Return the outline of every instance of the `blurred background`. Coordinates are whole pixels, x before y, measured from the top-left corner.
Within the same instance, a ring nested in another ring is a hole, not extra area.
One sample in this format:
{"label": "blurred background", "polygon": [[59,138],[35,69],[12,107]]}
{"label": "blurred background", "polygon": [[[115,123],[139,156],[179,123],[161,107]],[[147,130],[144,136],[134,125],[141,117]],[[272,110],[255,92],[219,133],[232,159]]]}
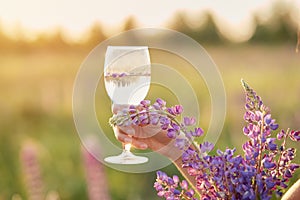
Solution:
{"label": "blurred background", "polygon": [[[237,152],[242,154],[241,145],[247,138],[242,134],[244,105],[244,93],[240,83],[242,77],[262,96],[265,104],[271,107],[273,116],[282,128],[300,129],[300,55],[296,51],[298,26],[300,22],[300,2],[291,0],[279,1],[256,0],[247,2],[238,0],[216,1],[189,1],[171,0],[161,1],[155,0],[144,2],[133,0],[115,1],[47,1],[28,0],[24,1],[11,0],[6,2],[1,2],[0,11],[0,183],[0,200],[15,199],[106,199],[119,200],[158,199],[154,190],[155,172],[144,174],[128,174],[113,170],[97,163],[82,147],[73,122],[72,113],[72,90],[76,75],[84,59],[97,44],[114,35],[133,28],[154,27],[163,27],[182,32],[199,42],[207,51],[218,67],[224,82],[227,98],[227,113],[224,128],[217,147],[221,149],[228,147],[237,147]],[[193,84],[202,107],[200,124],[205,130],[208,126],[210,113],[209,94],[204,84],[196,84],[204,80],[195,80],[193,73],[185,72]],[[167,94],[154,86],[150,88],[149,98],[154,99],[163,95],[171,106],[175,101]],[[102,118],[98,120],[105,123],[110,115],[110,102],[105,94],[96,98],[104,98],[108,106],[100,112]],[[158,62],[169,58],[162,52],[151,51],[151,57]],[[183,69],[187,63],[169,59],[168,65]],[[171,165],[162,170],[171,173],[178,173],[175,167]],[[105,132],[112,134],[110,127],[106,126]],[[300,177],[299,170],[292,181]],[[297,149],[300,145],[290,144]],[[300,164],[300,156],[295,160]]]}

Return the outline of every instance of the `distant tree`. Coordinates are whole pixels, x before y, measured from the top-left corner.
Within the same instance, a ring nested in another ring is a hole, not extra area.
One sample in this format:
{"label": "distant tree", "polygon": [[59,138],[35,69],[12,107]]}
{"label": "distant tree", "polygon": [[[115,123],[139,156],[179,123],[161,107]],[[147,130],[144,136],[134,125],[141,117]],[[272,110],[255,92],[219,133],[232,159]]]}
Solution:
{"label": "distant tree", "polygon": [[57,28],[56,30],[50,38],[50,43],[53,44],[49,46],[51,47],[52,46],[54,48],[66,48],[68,45],[65,39],[64,32],[62,29],[63,28]]}
{"label": "distant tree", "polygon": [[175,14],[173,18],[173,21],[169,24],[169,28],[179,31],[183,33],[187,33],[192,31],[192,29],[188,24],[186,16],[187,15],[183,12],[179,12],[175,13]]}
{"label": "distant tree", "polygon": [[170,26],[170,28],[176,30],[185,34],[191,37],[197,41],[201,43],[211,43],[215,44],[223,42],[223,38],[220,33],[219,34],[218,28],[214,20],[213,15],[209,12],[204,13],[203,16],[204,23],[202,23],[198,26],[194,27],[191,27],[187,17],[186,18],[186,13],[181,12],[177,12],[175,16],[173,21]]}
{"label": "distant tree", "polygon": [[297,40],[297,24],[293,21],[292,16],[293,11],[291,6],[286,4],[282,2],[278,2],[274,4],[271,17],[267,20],[263,22],[257,14],[254,18],[256,25],[256,29],[250,41],[250,42],[261,43],[272,43],[291,42],[295,43]]}
{"label": "distant tree", "polygon": [[135,18],[133,17],[135,16],[129,16],[124,23],[123,30],[123,31],[127,31],[132,29],[137,28],[137,23]]}
{"label": "distant tree", "polygon": [[64,50],[70,46],[71,45],[67,43],[65,39],[64,32],[62,28],[58,27],[52,34],[46,33],[42,33],[38,34],[36,39],[32,42],[29,43],[30,47],[30,49],[34,49],[55,50]]}
{"label": "distant tree", "polygon": [[1,23],[0,26],[0,51],[6,51],[4,52],[13,51],[23,51],[28,49],[28,42],[27,42],[25,37],[24,36],[24,31],[22,27],[18,24],[15,25],[14,33],[14,37],[6,35],[4,31],[4,28],[1,27]]}
{"label": "distant tree", "polygon": [[88,46],[94,46],[105,40],[107,38],[103,32],[103,30],[102,26],[99,22],[95,22],[91,27],[88,33],[88,38],[87,42],[86,42]]}
{"label": "distant tree", "polygon": [[10,46],[11,46],[13,42],[12,41],[11,39],[7,37],[7,34],[6,36],[2,28],[1,23],[0,25],[0,49],[1,51],[6,49]]}
{"label": "distant tree", "polygon": [[197,33],[199,33],[194,36],[195,37],[197,41],[201,42],[206,43],[218,44],[224,42],[224,39],[219,31],[217,26],[215,22],[213,14],[209,12],[206,12],[204,16],[205,20],[204,24],[194,31]]}

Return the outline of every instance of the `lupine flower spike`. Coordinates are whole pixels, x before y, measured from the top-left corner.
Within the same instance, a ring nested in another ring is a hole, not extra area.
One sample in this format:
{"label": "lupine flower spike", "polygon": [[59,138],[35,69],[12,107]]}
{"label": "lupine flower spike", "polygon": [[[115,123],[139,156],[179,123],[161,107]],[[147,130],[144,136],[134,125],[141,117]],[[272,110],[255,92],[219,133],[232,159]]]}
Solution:
{"label": "lupine flower spike", "polygon": [[[83,147],[82,148],[81,147],[82,153],[85,171],[87,183],[87,188],[89,199],[90,200],[111,200],[107,185],[107,180],[105,175],[105,171],[104,167],[101,162],[96,159],[90,152]],[[95,152],[100,150],[100,149],[96,147],[93,143],[92,137],[88,142],[88,144]]]}
{"label": "lupine flower spike", "polygon": [[[175,140],[175,146],[182,150],[182,167],[186,169],[190,176],[194,177],[196,182],[196,191],[189,188],[187,180],[180,181],[177,176],[169,177],[162,171],[157,172],[157,177],[154,187],[157,191],[158,196],[162,197],[168,200],[175,200],[179,199],[192,200],[196,199],[198,193],[200,199],[206,200],[210,199],[253,200],[257,199],[264,200],[269,200],[275,193],[279,198],[288,186],[288,182],[299,165],[293,162],[296,151],[294,148],[288,148],[286,141],[289,139],[296,142],[300,140],[300,131],[290,130],[277,130],[279,126],[271,115],[270,109],[264,105],[260,96],[242,80],[242,83],[245,90],[246,99],[244,119],[246,123],[243,129],[244,135],[248,137],[248,141],[241,145],[245,155],[235,155],[236,148],[232,149],[228,148],[224,151],[216,150],[217,155],[210,155],[210,151],[214,150],[214,145],[208,142],[204,142],[199,145],[193,142],[194,138],[202,136],[205,132],[200,128],[190,128],[196,124],[196,119],[192,117],[182,117],[183,121],[179,122],[176,118],[181,115],[184,108],[180,105],[168,108],[166,106],[166,102],[161,99],[157,99],[155,103],[151,106],[150,101],[144,100],[137,106],[132,106],[119,112],[110,119],[111,125],[125,126],[132,125],[145,125],[149,124],[158,125],[166,132],[167,136]],[[180,133],[184,133],[184,137],[178,137]]]}
{"label": "lupine flower spike", "polygon": [[20,154],[20,161],[22,166],[22,170],[24,174],[25,182],[27,191],[28,199],[34,200],[38,200],[46,198],[45,197],[44,188],[44,184],[41,173],[40,166],[38,158],[38,150],[37,146],[34,142],[30,141],[27,141],[23,143],[22,148]]}

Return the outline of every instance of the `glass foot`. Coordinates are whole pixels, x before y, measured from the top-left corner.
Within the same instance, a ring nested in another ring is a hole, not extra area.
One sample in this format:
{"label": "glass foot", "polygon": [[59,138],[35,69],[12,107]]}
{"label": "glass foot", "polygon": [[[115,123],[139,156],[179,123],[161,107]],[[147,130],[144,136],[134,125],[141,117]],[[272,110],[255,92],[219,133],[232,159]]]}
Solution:
{"label": "glass foot", "polygon": [[103,160],[106,162],[116,164],[140,164],[148,162],[148,158],[146,157],[139,156],[135,156],[135,155],[128,151],[124,150],[121,154],[117,156],[113,156],[107,157]]}

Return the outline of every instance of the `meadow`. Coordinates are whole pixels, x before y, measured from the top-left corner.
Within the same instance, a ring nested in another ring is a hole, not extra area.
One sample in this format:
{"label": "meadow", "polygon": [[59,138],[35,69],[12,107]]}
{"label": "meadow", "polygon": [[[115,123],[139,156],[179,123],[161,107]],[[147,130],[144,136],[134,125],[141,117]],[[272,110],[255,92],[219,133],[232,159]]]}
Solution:
{"label": "meadow", "polygon": [[[45,192],[49,194],[56,194],[57,199],[88,199],[87,188],[81,148],[81,142],[75,128],[72,113],[72,96],[73,84],[81,64],[92,48],[79,49],[73,48],[65,50],[57,50],[45,49],[41,50],[37,49],[29,51],[5,51],[0,54],[0,111],[0,200],[13,199],[27,199],[27,187],[20,156],[24,144],[30,143],[36,145],[41,174],[44,184]],[[228,45],[205,45],[204,47],[218,67],[223,80],[227,98],[227,112],[223,131],[216,146],[221,149],[228,147],[237,147],[237,152],[242,153],[241,145],[247,139],[243,134],[244,93],[240,81],[241,77],[247,81],[262,97],[264,101],[272,110],[272,116],[276,118],[281,128],[289,128],[300,129],[300,55],[296,53],[294,44],[243,44],[237,45],[232,44]],[[109,193],[112,200],[149,200],[157,199],[153,185],[155,178],[155,172],[143,174],[130,174],[121,172],[105,167],[105,171]],[[210,110],[209,94],[201,78],[195,80],[193,72],[185,71],[187,79],[191,81],[201,102],[201,125],[205,130],[209,124]],[[100,93],[97,98],[103,98],[108,106],[100,111],[99,121],[106,123],[106,119],[111,115],[108,97]],[[164,91],[158,90],[153,89],[149,94],[151,99],[166,95]],[[176,62],[168,64],[184,71],[185,63]],[[171,173],[178,173],[175,167],[171,165],[162,170]],[[152,55],[154,59],[160,60],[158,53],[153,51]],[[108,124],[104,130],[109,134],[113,134]],[[300,178],[300,171],[298,171],[293,180]],[[168,103],[172,104],[177,102],[171,99],[167,99]],[[300,144],[290,144],[299,150]],[[300,156],[295,159],[300,164]],[[201,86],[196,86],[199,80]]]}

